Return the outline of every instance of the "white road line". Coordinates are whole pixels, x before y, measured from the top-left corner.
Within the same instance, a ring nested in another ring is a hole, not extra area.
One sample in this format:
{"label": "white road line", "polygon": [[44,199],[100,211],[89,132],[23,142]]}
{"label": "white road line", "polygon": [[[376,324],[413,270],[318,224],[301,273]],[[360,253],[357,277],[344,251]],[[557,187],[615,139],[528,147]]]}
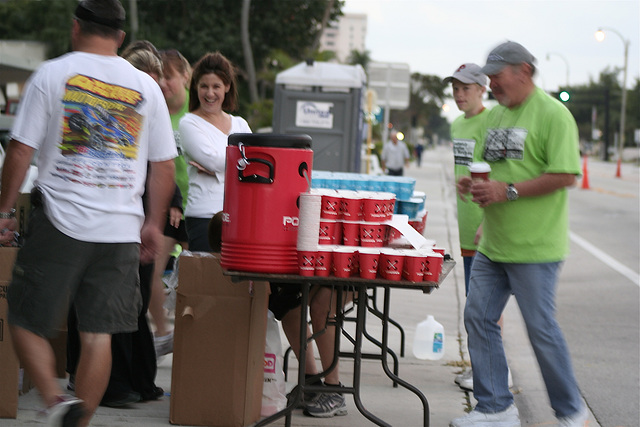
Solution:
{"label": "white road line", "polygon": [[640,286],[640,275],[634,271],[620,263],[612,257],[579,236],[570,231],[569,235],[571,240],[596,257],[604,263],[632,281],[635,285]]}

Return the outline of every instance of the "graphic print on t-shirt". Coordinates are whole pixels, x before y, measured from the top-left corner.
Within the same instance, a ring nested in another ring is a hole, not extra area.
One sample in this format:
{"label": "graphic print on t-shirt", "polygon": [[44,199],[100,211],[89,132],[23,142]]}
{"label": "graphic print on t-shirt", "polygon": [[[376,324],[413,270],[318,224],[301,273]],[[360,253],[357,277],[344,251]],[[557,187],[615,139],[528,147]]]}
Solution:
{"label": "graphic print on t-shirt", "polygon": [[529,130],[522,128],[496,128],[488,129],[485,144],[484,159],[487,161],[496,161],[505,158],[509,159],[522,160],[524,156],[524,150],[525,140]]}
{"label": "graphic print on t-shirt", "polygon": [[456,165],[469,166],[473,161],[473,157],[476,140],[472,139],[465,139],[453,138],[453,146],[454,160]]}
{"label": "graphic print on t-shirt", "polygon": [[141,130],[143,118],[135,109],[143,100],[141,92],[108,83],[87,76],[75,75],[67,81],[63,100],[64,114],[62,126],[63,133],[60,148],[65,160],[60,160],[56,166],[56,175],[64,180],[85,185],[112,188],[128,188],[133,185],[134,177],[133,163],[138,158],[139,148],[138,138]]}

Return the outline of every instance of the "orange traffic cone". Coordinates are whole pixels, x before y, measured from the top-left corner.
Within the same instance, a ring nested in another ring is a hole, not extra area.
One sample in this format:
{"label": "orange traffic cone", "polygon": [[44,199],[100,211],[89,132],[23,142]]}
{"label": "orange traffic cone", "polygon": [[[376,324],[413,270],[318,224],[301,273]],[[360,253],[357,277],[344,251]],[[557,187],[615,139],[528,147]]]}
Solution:
{"label": "orange traffic cone", "polygon": [[621,157],[618,157],[616,171],[615,177],[617,178],[621,178]]}
{"label": "orange traffic cone", "polygon": [[583,170],[582,185],[582,189],[589,189],[588,171],[587,162],[587,157],[586,154],[583,158]]}

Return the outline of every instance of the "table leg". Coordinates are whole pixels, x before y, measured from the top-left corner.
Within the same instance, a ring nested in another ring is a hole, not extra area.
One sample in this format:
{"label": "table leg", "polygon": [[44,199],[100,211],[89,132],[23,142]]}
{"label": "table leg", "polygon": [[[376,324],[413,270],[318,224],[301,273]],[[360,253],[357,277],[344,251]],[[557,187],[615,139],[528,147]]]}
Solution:
{"label": "table leg", "polygon": [[358,409],[367,419],[380,426],[386,426],[391,427],[391,425],[378,418],[365,409],[360,397],[361,364],[362,356],[362,346],[364,326],[366,321],[367,305],[367,290],[366,285],[358,286],[358,300],[355,343],[354,348],[353,394],[355,404]]}
{"label": "table leg", "polygon": [[[405,357],[405,332],[402,326],[397,322],[393,319],[389,318],[388,320],[390,324],[394,325],[398,329],[400,333],[400,357]],[[369,311],[377,317],[381,319],[382,313],[377,306],[377,288],[373,288],[372,296],[371,299],[372,303]],[[397,365],[397,359],[394,353],[394,358]],[[397,369],[393,371],[397,373]]]}
{"label": "table leg", "polygon": [[417,388],[411,384],[403,380],[391,372],[388,366],[386,357],[388,340],[388,326],[390,298],[390,287],[385,286],[383,316],[382,323],[383,327],[382,334],[382,361],[383,369],[389,378],[395,381],[402,386],[417,395],[420,400],[422,401],[424,413],[424,427],[429,427],[429,405],[427,400],[423,393]]}

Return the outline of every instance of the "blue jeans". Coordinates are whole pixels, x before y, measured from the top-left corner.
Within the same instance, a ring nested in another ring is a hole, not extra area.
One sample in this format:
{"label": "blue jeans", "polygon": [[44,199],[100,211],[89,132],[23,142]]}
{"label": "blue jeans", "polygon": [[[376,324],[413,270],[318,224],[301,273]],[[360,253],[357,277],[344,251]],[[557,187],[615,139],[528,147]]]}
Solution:
{"label": "blue jeans", "polygon": [[463,256],[464,275],[465,281],[465,296],[467,296],[469,292],[469,287],[471,268],[472,268],[474,256]]}
{"label": "blue jeans", "polygon": [[555,317],[555,296],[557,276],[562,262],[530,264],[500,263],[493,262],[481,253],[477,253],[474,259],[470,279],[470,289],[467,297],[464,316],[468,339],[468,345],[473,371],[474,395],[478,402],[476,409],[484,413],[494,413],[503,411],[513,403],[513,397],[508,387],[508,368],[498,322],[510,296],[514,294],[526,325],[528,335],[536,356],[547,390],[551,405],[558,418],[573,415],[582,409],[582,399],[575,379],[567,346]]}

